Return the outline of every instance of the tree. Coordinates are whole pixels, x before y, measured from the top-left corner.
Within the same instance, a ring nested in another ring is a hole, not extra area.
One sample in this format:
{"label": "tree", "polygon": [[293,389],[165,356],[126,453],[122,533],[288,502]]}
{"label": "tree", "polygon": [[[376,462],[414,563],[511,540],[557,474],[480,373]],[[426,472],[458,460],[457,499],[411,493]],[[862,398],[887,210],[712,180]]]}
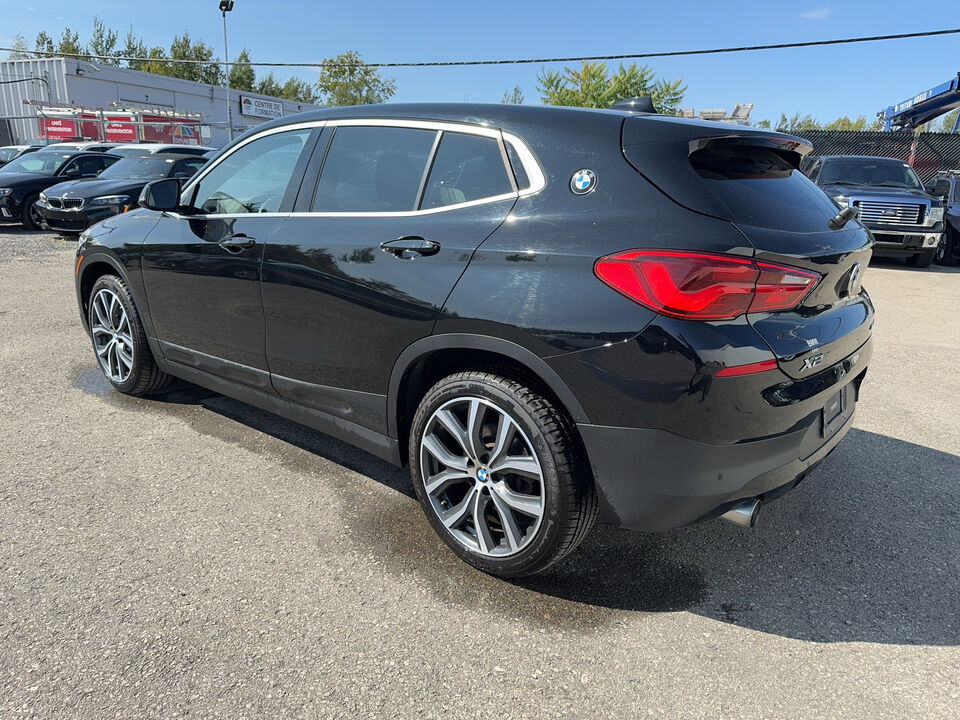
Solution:
{"label": "tree", "polygon": [[272,72],[271,72],[257,83],[256,90],[258,93],[275,97],[279,97],[282,91],[282,87],[277,80]]}
{"label": "tree", "polygon": [[315,94],[310,84],[295,77],[291,77],[285,82],[280,91],[279,97],[294,101],[313,104],[317,99]]}
{"label": "tree", "polygon": [[320,99],[328,105],[338,106],[368,104],[385,102],[397,92],[394,78],[384,78],[378,70],[365,64],[359,54],[354,51],[349,51],[332,58],[324,60],[317,86],[320,92]]}
{"label": "tree", "polygon": [[862,115],[853,120],[846,116],[842,116],[834,121],[823,126],[823,130],[840,131],[862,131],[866,128],[867,124],[866,118]]}
{"label": "tree", "polygon": [[90,52],[94,60],[103,64],[119,66],[120,61],[115,58],[118,38],[118,33],[111,29],[107,28],[101,19],[95,16],[93,22],[94,30],[89,45]]}
{"label": "tree", "polygon": [[167,76],[173,76],[172,65],[168,62],[169,58],[165,49],[158,46],[152,48],[146,53],[147,61],[137,64],[140,65],[136,69],[155,74]]}
{"label": "tree", "polygon": [[771,122],[769,119],[765,119],[759,121],[755,123],[755,127],[765,129],[771,129]]}
{"label": "tree", "polygon": [[584,61],[579,69],[567,67],[562,72],[555,70],[544,70],[538,76],[538,89],[545,104],[581,107],[607,108],[619,101],[636,96],[650,96],[655,106],[661,114],[677,115],[686,89],[681,77],[672,82],[654,78],[652,68],[631,63],[628,67],[619,62],[617,71],[611,75],[605,62]]}
{"label": "tree", "polygon": [[17,33],[11,50],[8,55],[8,60],[14,60],[29,59],[30,57],[25,38],[22,33]]}
{"label": "tree", "polygon": [[525,98],[523,91],[519,85],[515,85],[511,91],[505,91],[500,102],[504,104],[523,104]]}
{"label": "tree", "polygon": [[183,36],[175,36],[170,48],[170,60],[187,60],[200,62],[174,63],[169,64],[171,76],[212,85],[223,85],[224,75],[219,65],[214,60],[214,50],[202,41],[193,42],[185,29]]}
{"label": "tree", "polygon": [[67,28],[65,28],[62,33],[60,40],[55,50],[57,54],[66,57],[81,58],[79,59],[90,60],[87,50],[80,42],[78,33]]}
{"label": "tree", "polygon": [[[148,57],[149,53],[148,49],[141,36],[136,35],[131,25],[126,32],[124,46],[121,52],[122,55],[129,58],[143,58]],[[141,60],[126,60],[127,68],[144,71],[146,69],[147,63]]]}
{"label": "tree", "polygon": [[35,42],[35,49],[38,58],[50,57],[53,52],[54,54],[54,44],[52,39],[45,31],[41,31],[37,36]]}
{"label": "tree", "polygon": [[814,118],[809,114],[802,116],[798,113],[789,118],[782,112],[780,118],[776,126],[777,131],[793,134],[810,130],[817,130],[822,129],[821,123]]}
{"label": "tree", "polygon": [[229,74],[229,86],[234,89],[252,92],[255,88],[256,78],[255,72],[250,64],[251,59],[247,49],[243,49],[236,59],[231,67]]}
{"label": "tree", "polygon": [[960,109],[956,109],[943,116],[942,120],[939,127],[939,132],[953,133],[954,125],[957,119],[958,113],[960,113]]}

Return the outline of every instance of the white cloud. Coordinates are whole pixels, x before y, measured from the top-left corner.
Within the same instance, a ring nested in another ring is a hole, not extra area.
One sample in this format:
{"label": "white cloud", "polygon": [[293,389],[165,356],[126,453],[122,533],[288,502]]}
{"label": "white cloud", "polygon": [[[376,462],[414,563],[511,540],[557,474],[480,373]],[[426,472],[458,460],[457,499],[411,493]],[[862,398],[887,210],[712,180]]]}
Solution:
{"label": "white cloud", "polygon": [[828,7],[821,7],[808,10],[801,13],[800,18],[808,20],[820,20],[828,18],[832,12],[832,8]]}

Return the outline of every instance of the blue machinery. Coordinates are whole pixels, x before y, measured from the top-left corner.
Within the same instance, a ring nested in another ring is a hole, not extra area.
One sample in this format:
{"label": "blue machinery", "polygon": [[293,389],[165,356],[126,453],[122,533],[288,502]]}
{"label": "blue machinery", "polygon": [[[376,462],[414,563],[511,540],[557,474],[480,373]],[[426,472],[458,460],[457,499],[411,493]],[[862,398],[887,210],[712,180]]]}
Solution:
{"label": "blue machinery", "polygon": [[[885,131],[913,129],[960,106],[960,72],[955,77],[948,81],[918,94],[902,102],[887,108],[877,115],[883,122]],[[960,124],[960,115],[959,113],[951,132],[956,133]]]}

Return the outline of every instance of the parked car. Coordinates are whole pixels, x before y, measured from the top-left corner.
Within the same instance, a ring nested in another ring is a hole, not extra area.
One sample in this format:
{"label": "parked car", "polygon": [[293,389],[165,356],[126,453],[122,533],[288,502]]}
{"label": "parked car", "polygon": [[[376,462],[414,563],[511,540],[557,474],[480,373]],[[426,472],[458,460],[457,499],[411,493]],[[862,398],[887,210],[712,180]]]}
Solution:
{"label": "parked car", "polygon": [[935,254],[935,259],[938,264],[946,266],[955,266],[960,264],[960,170],[939,171],[929,189],[930,194],[936,197],[942,198],[945,208],[945,228]]}
{"label": "parked car", "polygon": [[42,191],[63,181],[95,176],[121,158],[103,153],[77,152],[56,152],[45,150],[21,156],[0,169],[0,214],[3,218],[17,220],[30,230],[40,229],[41,218],[36,204]]}
{"label": "parked car", "polygon": [[903,257],[912,267],[928,267],[932,262],[944,228],[944,209],[941,201],[928,195],[911,165],[897,159],[868,156],[837,156],[809,157],[804,165],[805,173],[842,207],[850,207],[858,211],[860,221],[871,230],[876,241],[873,255]]}
{"label": "parked car", "polygon": [[187,183],[167,178],[146,185],[138,209],[106,220],[85,231],[78,244],[75,292],[100,367],[115,389],[133,396],[161,392],[175,376],[294,420],[409,468],[417,497],[436,532],[463,560],[488,573],[514,577],[539,572],[577,547],[598,515],[605,521],[641,531],[664,530],[719,516],[750,527],[760,505],[794,486],[837,445],[849,428],[871,353],[872,304],[861,283],[873,240],[797,169],[811,145],[798,137],[737,126],[630,112],[508,105],[395,105],[317,110],[265,123],[236,140]]}
{"label": "parked car", "polygon": [[205,165],[206,160],[199,156],[165,153],[121,158],[96,177],[65,182],[51,187],[41,194],[36,206],[44,226],[61,233],[78,233],[97,222],[135,207],[143,187],[150,181],[163,178],[189,178]]}
{"label": "parked car", "polygon": [[160,153],[173,152],[201,156],[215,149],[205,146],[201,146],[174,144],[146,143],[132,143],[118,145],[110,149],[111,154],[123,156],[133,156],[154,153]]}
{"label": "parked car", "polygon": [[0,146],[0,168],[4,167],[8,163],[22,155],[40,150],[41,148],[37,146],[23,145],[11,145],[7,146]]}
{"label": "parked car", "polygon": [[47,151],[61,152],[76,151],[99,152],[106,152],[111,150],[119,144],[117,143],[110,143],[95,141],[80,141],[78,142],[67,142],[55,143],[48,145],[44,148]]}

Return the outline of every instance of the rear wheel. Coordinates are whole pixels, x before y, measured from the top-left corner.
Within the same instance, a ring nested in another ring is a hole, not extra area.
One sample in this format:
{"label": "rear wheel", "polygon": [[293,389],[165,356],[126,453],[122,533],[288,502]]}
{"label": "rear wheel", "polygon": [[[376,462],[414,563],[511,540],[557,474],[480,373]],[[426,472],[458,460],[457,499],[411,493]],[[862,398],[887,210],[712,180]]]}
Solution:
{"label": "rear wheel", "polygon": [[572,551],[588,533],[597,515],[597,497],[569,420],[544,397],[518,382],[485,372],[462,372],[443,379],[427,392],[415,414],[409,442],[409,459],[415,492],[433,528],[458,556],[481,571],[505,577],[517,577],[539,573]]}
{"label": "rear wheel", "polygon": [[938,245],[935,254],[935,260],[937,264],[945,266],[955,266],[958,264],[957,251],[960,250],[957,245],[957,238],[955,233],[951,230],[944,232]]}
{"label": "rear wheel", "polygon": [[34,194],[26,197],[21,206],[21,222],[23,226],[30,230],[40,230],[43,219],[36,205],[39,199],[39,194]]}
{"label": "rear wheel", "polygon": [[159,369],[152,354],[138,313],[128,288],[120,276],[104,275],[96,281],[90,295],[88,319],[93,347],[102,371],[116,390],[131,395],[144,395],[161,391],[170,383],[171,377]]}
{"label": "rear wheel", "polygon": [[907,265],[918,268],[928,268],[933,262],[936,248],[929,250],[925,250],[906,258]]}

